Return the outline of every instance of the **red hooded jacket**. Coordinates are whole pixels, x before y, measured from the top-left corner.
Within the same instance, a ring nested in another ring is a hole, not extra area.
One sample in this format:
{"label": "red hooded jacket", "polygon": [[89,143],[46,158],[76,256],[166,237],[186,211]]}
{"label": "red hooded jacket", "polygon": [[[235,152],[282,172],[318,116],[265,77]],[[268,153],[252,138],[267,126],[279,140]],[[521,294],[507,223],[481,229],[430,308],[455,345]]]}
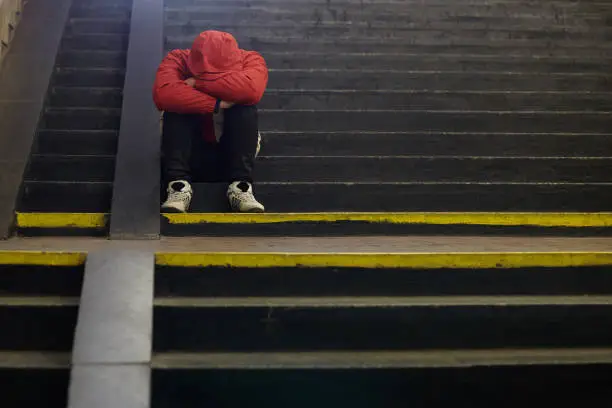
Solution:
{"label": "red hooded jacket", "polygon": [[[216,31],[204,31],[196,38],[190,50],[173,50],[162,61],[157,71],[153,92],[154,102],[159,110],[185,114],[202,114],[204,123],[204,138],[212,143],[215,139],[212,114],[218,100],[245,105],[256,105],[263,96],[268,80],[268,69],[262,56],[256,52],[241,50],[232,34]],[[195,88],[185,84],[185,80],[192,77],[196,79]]]}

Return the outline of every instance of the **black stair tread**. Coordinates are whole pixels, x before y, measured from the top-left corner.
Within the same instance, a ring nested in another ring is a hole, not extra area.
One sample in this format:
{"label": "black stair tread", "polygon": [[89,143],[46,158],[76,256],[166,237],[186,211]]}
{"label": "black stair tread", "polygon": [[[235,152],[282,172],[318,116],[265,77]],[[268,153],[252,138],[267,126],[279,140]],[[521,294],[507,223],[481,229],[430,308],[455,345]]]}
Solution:
{"label": "black stair tread", "polygon": [[612,76],[606,73],[587,73],[583,74],[565,73],[496,72],[482,71],[403,71],[388,69],[367,70],[361,69],[350,70],[344,69],[272,69],[270,72],[269,89],[326,89],[343,90],[366,89],[430,90],[481,91],[555,91],[604,92],[611,89]]}
{"label": "black stair tread", "polygon": [[82,34],[96,34],[100,33],[117,34],[122,34],[126,35],[129,34],[130,28],[130,23],[129,19],[87,18],[70,18],[67,26],[71,34],[77,35]]}
{"label": "black stair tread", "polygon": [[58,266],[36,265],[0,265],[0,297],[9,295],[16,296],[59,296],[76,297],[80,296],[83,276],[83,266]]}
{"label": "black stair tread", "polygon": [[507,71],[539,73],[537,72],[597,73],[606,72],[606,67],[612,66],[612,59],[604,57],[578,58],[571,56],[564,56],[551,57],[544,53],[531,55],[485,54],[456,54],[451,52],[427,54],[409,53],[395,53],[391,54],[381,53],[371,50],[371,52],[340,53],[320,52],[273,51],[262,53],[270,69],[312,69],[324,67],[328,69],[379,69],[383,67],[392,67],[397,70],[482,71]]}
{"label": "black stair tread", "polygon": [[419,109],[480,110],[552,111],[557,110],[612,111],[612,92],[538,91],[489,91],[402,90],[388,89],[371,90],[359,89],[348,90],[312,89],[268,89],[259,107],[265,109],[318,109],[324,106],[328,109]]}
{"label": "black stair tread", "polygon": [[95,50],[124,51],[128,49],[127,48],[129,37],[123,34],[81,34],[77,35],[63,35],[60,50]]}
{"label": "black stair tread", "polygon": [[612,124],[612,116],[604,112],[589,112],[571,111],[561,112],[542,111],[524,112],[502,111],[476,111],[396,110],[260,110],[260,128],[264,131],[348,131],[352,130],[388,132],[393,131],[448,131],[471,132],[546,133],[565,132],[608,133]]}
{"label": "black stair tread", "polygon": [[123,87],[125,71],[122,67],[56,67],[53,76],[53,85],[66,86],[89,87]]}
{"label": "black stair tread", "polygon": [[93,107],[116,108],[121,108],[123,97],[123,89],[115,87],[89,87],[67,86],[55,86],[51,88],[48,99],[47,106],[54,107]]}
{"label": "black stair tread", "polygon": [[24,190],[22,199],[20,204],[18,210],[22,212],[69,212],[102,213],[108,212],[110,208],[113,186],[111,182],[39,182],[26,180],[24,183]]}
{"label": "black stair tread", "polygon": [[[460,45],[464,42],[469,43],[474,39],[487,39],[493,42],[500,40],[529,41],[538,42],[542,40],[569,42],[573,41],[598,40],[603,41],[612,34],[611,30],[603,24],[599,27],[553,26],[547,28],[541,20],[530,24],[523,22],[513,23],[503,22],[493,25],[486,23],[470,22],[466,23],[456,22],[401,23],[368,21],[369,22],[305,21],[296,22],[280,21],[254,21],[250,19],[228,22],[208,19],[176,22],[170,21],[165,22],[165,32],[167,36],[197,35],[202,27],[251,36],[298,36],[302,34],[309,37],[318,38],[341,36],[356,38],[377,38],[404,39],[416,42],[455,41]],[[91,30],[100,29],[92,25]],[[108,29],[120,29],[112,26]]]}
{"label": "black stair tread", "polygon": [[554,349],[506,349],[472,350],[362,351],[268,352],[232,353],[214,352],[186,353],[177,352],[155,353],[152,362],[153,368],[159,370],[184,369],[272,369],[276,368],[289,369],[345,369],[350,368],[359,369],[422,368],[496,366],[510,366],[527,364],[531,366],[544,365],[605,364],[612,363],[612,348],[556,348]]}
{"label": "black stair tread", "polygon": [[529,406],[536,399],[548,401],[552,404],[570,404],[579,406],[586,400],[593,404],[605,406],[611,393],[607,384],[611,371],[610,364],[594,365],[542,366],[448,368],[431,369],[427,368],[379,370],[331,370],[312,368],[304,370],[279,369],[225,370],[204,369],[182,370],[154,370],[152,376],[152,408],[168,408],[177,406],[202,406],[214,401],[215,405],[233,407],[246,405],[275,407],[309,408],[314,405],[324,408],[347,406],[358,408],[381,406],[389,408],[403,408],[409,406],[441,407],[454,405],[483,407],[487,406],[504,407]]}
{"label": "black stair tread", "polygon": [[78,298],[69,302],[62,298],[55,300],[48,300],[44,299],[34,302],[36,298],[24,299],[20,302],[16,299],[12,302],[4,298],[0,298],[0,323],[3,328],[4,335],[0,338],[0,349],[6,350],[57,351],[71,351],[78,309]]}
{"label": "black stair tread", "polygon": [[30,161],[28,170],[25,180],[30,181],[83,181],[106,182],[112,182],[114,178],[115,164],[115,157],[111,156],[75,155],[71,156],[57,155],[32,155]]}
{"label": "black stair tread", "polygon": [[441,157],[457,155],[506,156],[511,157],[530,156],[535,157],[542,156],[553,157],[557,156],[570,157],[590,156],[595,157],[609,157],[612,150],[612,134],[564,133],[537,134],[525,133],[500,133],[420,132],[398,132],[394,133],[376,132],[296,132],[290,133],[282,132],[262,132],[263,140],[261,154],[268,156],[281,156],[285,155],[306,156],[327,155],[331,156],[372,155],[427,155]]}
{"label": "black stair tread", "polygon": [[66,108],[56,108],[46,108],[42,119],[39,125],[39,129],[58,130],[115,130],[119,128],[120,122],[121,109],[113,108],[78,108],[74,107]]}
{"label": "black stair tread", "polygon": [[[345,211],[373,212],[384,211],[526,211],[611,211],[612,194],[609,183],[594,184],[576,183],[380,183],[316,183],[256,183],[254,189],[256,197],[265,205],[268,212],[312,212]],[[227,185],[223,183],[194,183],[194,196],[191,208],[191,212],[225,212],[229,210],[226,195]]]}
{"label": "black stair tread", "polygon": [[[157,351],[198,351],[203,350],[250,351],[379,350],[474,348],[567,347],[607,347],[609,343],[612,305],[609,300],[592,304],[559,304],[535,301],[531,304],[518,305],[498,303],[464,305],[437,303],[419,306],[412,304],[393,305],[393,301],[378,301],[367,307],[364,301],[336,305],[319,300],[317,304],[303,304],[289,300],[283,306],[266,305],[263,298],[257,305],[249,306],[244,299],[239,300],[244,304],[233,306],[232,300],[224,304],[220,298],[216,306],[203,307],[183,306],[155,306],[153,348]],[[207,325],[194,325],[193,321],[206,321]]]}
{"label": "black stair tread", "polygon": [[574,12],[579,15],[588,15],[610,9],[610,4],[603,1],[578,2],[574,1],[558,1],[542,3],[538,2],[534,3],[511,1],[467,1],[450,3],[445,1],[430,2],[424,3],[420,1],[392,1],[386,0],[381,2],[367,1],[336,1],[332,3],[322,0],[314,1],[310,0],[300,1],[292,1],[289,7],[286,2],[275,0],[227,0],[222,3],[216,2],[196,0],[171,0],[165,3],[169,9],[183,8],[194,9],[210,8],[219,9],[225,7],[226,9],[239,8],[259,8],[263,7],[284,10],[315,8],[322,11],[328,9],[339,9],[375,11],[390,9],[394,11],[399,10],[406,11],[406,6],[419,15],[431,15],[426,13],[440,13],[447,11],[481,14],[485,12],[490,13],[501,13],[505,11],[509,13],[521,12],[533,16],[537,12],[552,14],[557,10],[568,12]]}
{"label": "black stair tread", "polygon": [[28,351],[6,351],[0,350],[0,370],[5,369],[21,370],[42,369],[67,369],[70,367],[71,357],[70,353],[62,352]]}
{"label": "black stair tread", "polygon": [[71,67],[76,68],[97,67],[103,68],[124,67],[126,60],[126,51],[102,50],[66,50],[59,52],[56,62],[56,66],[61,67]]}
{"label": "black stair tread", "polygon": [[33,149],[32,154],[84,155],[113,155],[117,152],[118,135],[118,131],[108,130],[79,130],[75,131],[65,130],[38,130],[36,140]]}
{"label": "black stair tread", "polygon": [[76,4],[70,9],[70,17],[75,18],[110,18],[125,19],[131,17],[131,4],[127,5],[89,5],[91,6]]}
{"label": "black stair tread", "polygon": [[[25,367],[0,367],[0,381],[3,385],[4,392],[0,398],[0,404],[4,407],[36,407],[63,408],[68,406],[68,393],[70,378],[70,366],[58,363],[54,366],[50,363],[39,366]],[[51,361],[51,353],[45,353]],[[13,352],[17,355],[24,355],[20,352]],[[65,353],[67,359],[69,359],[69,353]]]}
{"label": "black stair tread", "polygon": [[433,270],[410,268],[379,268],[373,269],[352,267],[336,268],[298,268],[279,267],[273,268],[208,267],[204,268],[192,267],[157,266],[155,274],[155,297],[201,296],[206,297],[267,297],[298,296],[302,297],[345,296],[453,296],[466,295],[479,296],[502,295],[612,295],[612,288],[609,284],[608,267],[517,268],[505,269],[446,269]]}
{"label": "black stair tread", "polygon": [[[332,39],[316,37],[304,40],[304,36],[293,36],[286,34],[281,36],[245,35],[237,33],[236,37],[241,47],[258,51],[286,51],[290,49],[300,49],[306,52],[316,51],[359,52],[371,52],[375,50],[379,52],[411,52],[432,53],[436,51],[446,51],[474,53],[481,49],[489,53],[514,53],[529,54],[545,51],[553,55],[561,55],[588,56],[609,54],[610,46],[603,42],[587,41],[555,41],[556,48],[550,49],[550,40],[531,40],[527,41],[505,40],[492,41],[475,39],[458,44],[452,40],[441,39],[425,40],[417,42],[406,39],[387,38],[383,40],[372,38],[357,38],[349,36],[336,36]],[[166,49],[183,48],[190,48],[193,41],[193,34],[178,36],[166,36]]]}
{"label": "black stair tread", "polygon": [[586,183],[603,182],[612,182],[612,158],[521,158],[499,157],[449,157],[347,156],[314,156],[268,157],[259,157],[254,175],[259,182],[378,182],[383,180],[387,182],[582,182]]}
{"label": "black stair tread", "polygon": [[454,24],[458,26],[470,24],[477,28],[488,24],[493,29],[510,26],[536,26],[543,29],[565,26],[572,28],[583,28],[585,22],[594,27],[605,26],[605,17],[597,13],[601,10],[586,11],[579,9],[572,10],[571,14],[559,19],[559,12],[553,8],[540,7],[535,14],[533,9],[521,9],[519,4],[511,8],[478,5],[474,4],[457,8],[428,6],[425,8],[411,7],[409,12],[404,3],[393,3],[331,4],[321,7],[311,3],[280,3],[273,6],[251,4],[247,7],[238,7],[225,3],[212,3],[179,7],[167,6],[165,10],[165,22],[184,23],[206,20],[228,23],[248,23],[254,21],[264,21],[306,23],[356,23],[363,22],[396,24],[429,27],[429,24]]}

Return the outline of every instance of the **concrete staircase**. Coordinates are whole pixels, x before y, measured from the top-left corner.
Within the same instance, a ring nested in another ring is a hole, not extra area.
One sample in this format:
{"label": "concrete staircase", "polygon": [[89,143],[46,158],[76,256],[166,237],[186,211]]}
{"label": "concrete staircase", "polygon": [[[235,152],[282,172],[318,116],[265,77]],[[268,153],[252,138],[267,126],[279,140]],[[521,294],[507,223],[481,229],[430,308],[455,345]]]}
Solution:
{"label": "concrete staircase", "polygon": [[132,1],[117,1],[108,5],[106,1],[90,0],[75,0],[72,4],[51,80],[43,115],[40,121],[23,187],[23,195],[18,206],[17,225],[20,234],[66,233],[77,217],[86,223],[85,235],[106,234],[106,214],[110,211],[122,100],[126,53],[129,36],[129,23]]}
{"label": "concrete staircase", "polygon": [[[607,226],[595,212],[608,212],[612,141],[609,137],[611,93],[606,39],[611,34],[606,19],[612,7],[602,2],[533,2],[489,1],[482,2],[418,1],[243,1],[167,0],[165,15],[166,49],[189,48],[193,37],[202,30],[215,29],[233,32],[243,47],[262,52],[270,67],[270,86],[259,108],[264,144],[256,169],[257,193],[272,213],[298,213],[256,217],[209,214],[227,211],[223,185],[196,185],[192,215],[167,215],[163,230],[168,235],[246,234],[412,233],[420,231],[521,231],[537,229],[556,233],[568,226],[566,212],[584,212],[582,226],[594,233]],[[473,212],[502,212],[486,222]],[[428,212],[447,213],[444,221],[426,216]],[[535,213],[527,220],[523,212]]]}
{"label": "concrete staircase", "polygon": [[[49,235],[53,238],[15,238],[0,243],[0,326],[8,334],[0,337],[0,406],[93,407],[235,407],[247,404],[273,407],[363,407],[528,406],[545,397],[548,404],[602,405],[610,400],[612,367],[612,245],[607,238],[571,238],[567,235],[610,235],[610,189],[612,160],[609,22],[612,3],[600,1],[437,0],[373,1],[339,0],[165,0],[164,33],[166,50],[188,47],[201,30],[218,29],[234,32],[242,47],[261,51],[270,67],[270,86],[259,108],[264,144],[256,172],[256,193],[270,211],[265,214],[229,214],[224,198],[225,184],[196,183],[192,213],[160,215],[160,240],[127,241],[107,240],[113,193],[119,189],[116,176],[126,86],[134,20],[141,25],[151,1],[73,0],[14,220],[18,235]],[[151,103],[147,88],[131,99],[146,107]],[[138,153],[126,149],[126,162]],[[72,234],[104,237],[64,238]]]}
{"label": "concrete staircase", "polygon": [[23,254],[1,251],[0,256],[0,324],[2,331],[0,341],[0,404],[4,407],[45,406],[50,407],[66,407],[67,401],[72,347],[82,283],[84,256],[70,256],[37,253]]}
{"label": "concrete staircase", "polygon": [[[535,398],[546,397],[549,402],[598,403],[608,393],[601,388],[610,372],[605,360],[612,337],[608,328],[611,318],[608,268],[588,267],[518,267],[522,262],[543,265],[547,262],[538,255],[513,257],[501,262],[500,254],[445,254],[363,254],[296,253],[291,254],[249,253],[232,254],[158,253],[155,283],[152,392],[152,407],[215,405],[232,407],[247,404],[300,407],[349,405],[365,408],[374,404],[395,407],[415,406],[440,407],[453,403],[461,405],[506,407],[531,404]],[[578,289],[572,282],[583,282]]]}

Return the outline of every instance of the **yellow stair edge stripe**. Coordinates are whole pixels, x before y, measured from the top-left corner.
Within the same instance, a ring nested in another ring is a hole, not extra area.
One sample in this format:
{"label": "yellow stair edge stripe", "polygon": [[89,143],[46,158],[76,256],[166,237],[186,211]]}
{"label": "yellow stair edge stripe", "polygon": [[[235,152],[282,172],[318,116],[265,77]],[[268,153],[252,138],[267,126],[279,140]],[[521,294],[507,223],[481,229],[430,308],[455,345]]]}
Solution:
{"label": "yellow stair edge stripe", "polygon": [[16,226],[22,228],[102,228],[107,225],[108,213],[58,213],[16,212]]}
{"label": "yellow stair edge stripe", "polygon": [[86,253],[80,252],[56,252],[34,251],[0,251],[0,264],[5,265],[32,265],[55,266],[77,266],[85,264]]}
{"label": "yellow stair edge stripe", "polygon": [[345,267],[368,268],[409,268],[432,269],[450,268],[459,269],[519,268],[530,267],[559,267],[604,266],[612,265],[612,251],[610,252],[486,252],[422,253],[237,253],[169,252],[156,253],[156,264],[162,266],[195,267],[246,267],[255,268],[278,267]]}
{"label": "yellow stair edge stripe", "polygon": [[169,223],[177,225],[210,223],[217,224],[268,224],[298,222],[318,222],[323,223],[346,222],[356,222],[398,224],[462,225],[519,226],[564,227],[612,227],[612,213],[566,213],[526,212],[521,213],[505,212],[330,212],[328,213],[266,213],[262,214],[214,213],[161,214]]}

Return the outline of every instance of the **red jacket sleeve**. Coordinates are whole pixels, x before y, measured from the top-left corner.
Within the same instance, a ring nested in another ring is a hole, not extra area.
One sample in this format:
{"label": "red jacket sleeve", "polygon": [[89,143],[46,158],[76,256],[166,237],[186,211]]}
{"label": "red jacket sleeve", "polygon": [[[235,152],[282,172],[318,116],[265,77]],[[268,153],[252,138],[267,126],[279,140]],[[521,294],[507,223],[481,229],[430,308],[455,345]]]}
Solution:
{"label": "red jacket sleeve", "polygon": [[158,109],[160,110],[184,114],[208,114],[213,112],[216,104],[216,98],[212,97],[193,88],[184,83],[184,80],[188,78],[185,61],[187,52],[180,50],[173,50],[162,61],[157,71],[153,92],[153,99]]}
{"label": "red jacket sleeve", "polygon": [[211,83],[212,82],[197,80],[195,88],[201,91],[209,94],[224,101],[247,105],[253,105],[259,103],[265,91],[268,81],[268,69],[265,60],[259,53],[251,51],[246,53],[242,72],[234,72]]}

